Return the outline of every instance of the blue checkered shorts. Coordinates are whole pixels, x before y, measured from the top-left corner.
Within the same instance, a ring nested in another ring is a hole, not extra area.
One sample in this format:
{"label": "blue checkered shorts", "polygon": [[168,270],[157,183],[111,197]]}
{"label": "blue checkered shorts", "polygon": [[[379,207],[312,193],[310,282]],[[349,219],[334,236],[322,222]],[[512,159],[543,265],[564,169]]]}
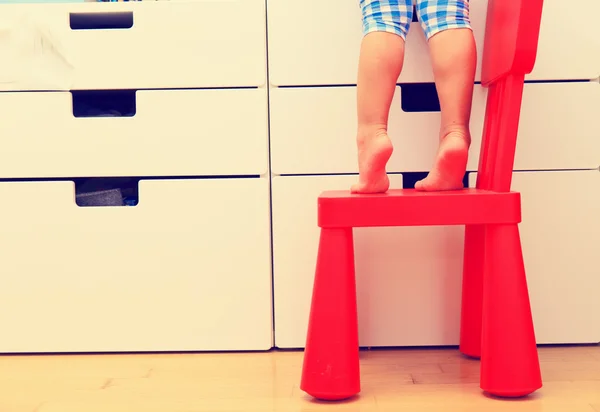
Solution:
{"label": "blue checkered shorts", "polygon": [[405,39],[412,21],[415,8],[421,26],[425,32],[427,39],[444,30],[460,28],[471,28],[469,16],[469,0],[359,0],[362,13],[363,35],[376,31],[395,33]]}

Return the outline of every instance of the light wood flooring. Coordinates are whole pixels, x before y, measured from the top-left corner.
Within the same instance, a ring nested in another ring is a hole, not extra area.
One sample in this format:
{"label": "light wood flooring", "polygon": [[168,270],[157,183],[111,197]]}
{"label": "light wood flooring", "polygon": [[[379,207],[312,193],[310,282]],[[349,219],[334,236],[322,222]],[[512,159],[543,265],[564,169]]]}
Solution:
{"label": "light wood flooring", "polygon": [[0,356],[0,412],[258,412],[327,411],[492,412],[501,411],[600,412],[600,346],[540,348],[544,386],[537,394],[521,400],[500,400],[485,396],[478,387],[479,363],[460,356],[456,349],[410,349],[362,351],[362,394],[354,400],[341,403],[322,403],[313,400],[298,388],[303,352],[274,351],[265,353],[105,355],[27,356]]}

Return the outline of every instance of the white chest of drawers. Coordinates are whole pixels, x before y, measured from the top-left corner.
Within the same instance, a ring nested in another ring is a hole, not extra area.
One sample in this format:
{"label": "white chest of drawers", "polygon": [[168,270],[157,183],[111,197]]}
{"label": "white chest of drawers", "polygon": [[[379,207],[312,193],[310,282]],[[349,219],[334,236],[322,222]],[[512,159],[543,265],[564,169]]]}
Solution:
{"label": "white chest of drawers", "polygon": [[[600,7],[598,0],[580,1],[576,7],[559,0],[545,0],[537,63],[525,87],[515,168],[514,188],[523,192],[524,206],[523,239],[539,343],[600,342],[600,325],[591,313],[600,313],[600,303],[587,291],[599,289],[600,261],[590,248],[598,244],[600,180],[600,123],[597,118],[600,101],[600,84],[588,81],[600,75],[600,38],[593,29]],[[318,241],[316,196],[323,190],[348,189],[356,179],[356,78],[361,29],[358,2],[342,0],[316,1],[268,0],[271,164],[273,174],[273,234],[274,248],[275,344],[282,347],[304,346]],[[358,229],[355,238],[360,336],[361,346],[450,345],[458,344],[460,309],[463,229],[457,227]],[[401,187],[416,172],[426,172],[431,166],[436,149],[439,126],[439,112],[404,112],[402,85],[433,82],[426,42],[418,23],[413,24],[407,40],[405,61],[390,113],[389,133],[396,147],[387,170],[393,173],[392,186]],[[471,125],[473,137],[469,171],[477,169],[487,90],[476,84]],[[479,51],[478,82],[480,73],[487,0],[471,0],[472,23]]]}
{"label": "white chest of drawers", "polygon": [[[19,40],[37,38],[39,32],[11,39],[22,47],[0,49],[14,59],[12,68],[23,69],[19,75],[0,69],[0,137],[4,143],[0,161],[0,196],[3,200],[0,270],[0,325],[5,337],[0,344],[0,352],[50,352],[204,350],[258,350],[272,347],[272,321],[268,136],[265,3],[260,0],[210,1],[0,6],[0,20],[9,28],[11,16],[38,23],[53,46],[34,56]],[[132,177],[138,179],[139,204],[129,207],[79,207],[76,203],[74,178]],[[105,99],[100,115],[84,106]],[[68,64],[51,54],[55,50]],[[109,105],[128,106],[125,111]]]}

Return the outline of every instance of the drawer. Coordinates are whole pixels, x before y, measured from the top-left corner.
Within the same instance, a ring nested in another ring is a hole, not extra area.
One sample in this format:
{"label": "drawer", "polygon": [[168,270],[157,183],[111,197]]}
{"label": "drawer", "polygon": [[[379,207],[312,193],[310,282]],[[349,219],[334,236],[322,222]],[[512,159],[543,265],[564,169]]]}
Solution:
{"label": "drawer", "polygon": [[[317,0],[296,1],[292,0],[268,0],[269,65],[271,85],[278,86],[356,84],[360,42],[362,38],[361,17],[358,1],[336,0],[323,1]],[[596,19],[600,12],[600,3],[596,0],[578,0],[577,8],[561,0],[545,0],[536,69],[528,78],[537,80],[554,79],[592,79],[600,75],[600,40],[595,32]],[[413,23],[408,34],[404,67],[398,82],[430,82],[434,80],[425,37],[418,23]],[[480,81],[481,65],[487,10],[487,0],[471,0],[471,18],[478,48],[479,60],[476,78]]]}
{"label": "drawer", "polygon": [[0,240],[0,326],[3,332],[0,352],[67,352],[253,350],[265,350],[272,346],[272,324],[269,189],[268,179],[177,180],[149,180],[139,182],[139,205],[134,207],[79,207],[75,204],[73,182],[0,182],[3,211],[0,222],[3,229]]}
{"label": "drawer", "polygon": [[[0,129],[4,148],[0,153],[0,176],[5,178],[26,177],[156,176],[241,175],[258,175],[266,173],[268,164],[267,98],[265,89],[241,89],[237,90],[149,90],[133,92],[112,92],[76,93],[64,92],[0,93],[0,110],[3,114]],[[120,117],[103,117],[117,112]]]}
{"label": "drawer", "polygon": [[[271,144],[272,172],[278,174],[321,174],[358,173],[356,145],[356,87],[337,87],[335,88],[279,88],[270,91]],[[388,164],[388,172],[413,171],[424,171],[430,169],[437,147],[437,137],[439,133],[440,115],[435,112],[407,113],[402,110],[401,88],[397,86],[390,113],[389,132],[396,148]],[[486,93],[484,89],[478,86],[475,98],[474,110],[480,107],[483,114]]]}
{"label": "drawer", "polygon": [[595,24],[600,13],[600,2],[596,0],[578,0],[575,8],[573,3],[556,0],[544,0],[544,4],[536,62],[529,79],[533,80],[558,79],[594,79],[600,77],[600,39]]}
{"label": "drawer", "polygon": [[[523,221],[521,231],[538,343],[587,343],[600,341],[600,324],[595,314],[600,313],[600,301],[596,298],[600,285],[597,246],[600,242],[600,222],[597,211],[600,200],[600,175],[597,171],[565,172],[515,172],[514,186],[523,195]],[[355,248],[360,345],[370,347],[457,345],[459,341],[464,228],[455,226],[447,227],[368,228],[355,229]],[[355,180],[356,176],[284,176],[274,178],[272,185],[273,246],[275,317],[275,344],[282,348],[303,348],[305,342],[319,238],[317,223],[317,197],[324,190],[346,190]],[[399,175],[392,175],[392,185],[399,188],[402,183]]]}
{"label": "drawer", "polygon": [[[429,227],[425,228],[355,228],[355,250],[358,299],[360,345],[367,346],[457,345],[459,334],[462,256],[464,230],[460,227]],[[295,177],[274,177],[272,184],[273,242],[275,318],[275,344],[281,348],[302,348],[305,342],[319,238],[317,223],[317,196],[324,190],[346,190],[355,182],[356,176],[293,176]],[[402,187],[402,176],[392,175],[391,180],[394,187]]]}
{"label": "drawer", "polygon": [[[200,0],[188,2],[154,2],[10,5],[0,5],[0,28],[13,34],[0,40],[0,61],[11,63],[0,68],[0,90],[40,90],[215,87],[263,86],[266,80],[266,28],[264,0]],[[34,45],[42,43],[43,49]]]}
{"label": "drawer", "polygon": [[[597,170],[585,171],[520,172],[513,174],[513,190],[522,192],[523,220],[520,227],[524,257],[528,280],[537,341],[545,344],[600,343],[600,301],[597,294],[600,289],[600,256],[597,249],[600,244],[600,220],[599,216],[600,192],[600,174]],[[470,174],[471,186],[475,184],[477,174]]]}
{"label": "drawer", "polygon": [[[272,171],[277,174],[329,174],[358,172],[356,157],[356,87],[278,88],[270,92]],[[515,168],[526,170],[545,169],[596,168],[600,163],[600,122],[596,120],[595,112],[600,105],[600,88],[597,83],[578,83],[526,84],[520,126],[520,131]],[[425,171],[430,170],[437,148],[440,120],[440,112],[404,112],[403,107],[402,87],[397,87],[389,117],[389,132],[396,148],[387,168],[390,172]],[[469,166],[471,170],[477,170],[487,94],[487,90],[476,84],[474,92],[471,126],[473,141]]]}
{"label": "drawer", "polygon": [[[598,110],[600,106],[600,84],[593,82],[583,82],[581,83],[538,83],[526,84],[524,89],[514,167],[515,170],[553,170],[598,168],[600,164],[600,119],[598,119]],[[469,162],[469,170],[477,170],[481,145],[482,129],[473,129],[473,140]],[[477,108],[475,113],[481,113]]]}
{"label": "drawer", "polygon": [[[356,84],[360,43],[362,38],[361,15],[358,1],[338,0],[321,1],[317,0],[308,0],[300,2],[292,0],[267,0],[268,17],[269,65],[269,80],[272,85],[279,86],[346,84]],[[404,68],[398,82],[432,82],[433,74],[425,37],[418,23],[412,23],[407,39]],[[470,9],[478,45],[483,45],[487,0],[474,0]],[[480,66],[476,75],[480,77]]]}

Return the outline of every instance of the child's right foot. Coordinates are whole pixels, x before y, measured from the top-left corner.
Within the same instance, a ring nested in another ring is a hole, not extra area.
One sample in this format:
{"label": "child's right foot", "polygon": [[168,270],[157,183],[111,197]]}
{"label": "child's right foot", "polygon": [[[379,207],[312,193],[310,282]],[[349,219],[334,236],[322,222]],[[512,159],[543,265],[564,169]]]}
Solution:
{"label": "child's right foot", "polygon": [[359,182],[351,187],[351,193],[358,193],[369,194],[378,193],[385,193],[389,188],[389,179],[386,172],[386,165],[393,152],[393,146],[391,141],[385,131],[379,131],[369,136],[358,139],[358,155],[359,177]]}
{"label": "child's right foot", "polygon": [[425,179],[418,181],[415,185],[415,189],[421,191],[446,191],[464,189],[463,180],[466,171],[470,139],[468,132],[458,131],[452,131],[442,138],[433,168]]}

